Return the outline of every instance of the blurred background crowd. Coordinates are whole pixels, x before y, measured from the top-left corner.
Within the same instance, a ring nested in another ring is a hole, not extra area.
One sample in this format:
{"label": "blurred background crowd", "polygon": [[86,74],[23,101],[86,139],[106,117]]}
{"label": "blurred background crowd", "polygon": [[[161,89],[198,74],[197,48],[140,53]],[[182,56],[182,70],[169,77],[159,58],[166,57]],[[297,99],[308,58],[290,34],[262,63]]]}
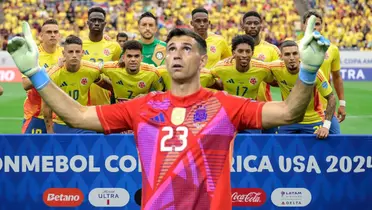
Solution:
{"label": "blurred background crowd", "polygon": [[[99,5],[108,11],[107,18],[106,33],[114,40],[118,32],[126,32],[132,40],[138,38],[137,19],[144,11],[150,11],[159,18],[159,27],[158,36],[160,40],[165,40],[168,31],[175,27],[190,27],[191,13],[192,9],[203,5],[210,13],[211,26],[210,31],[222,35],[230,43],[233,36],[243,33],[240,29],[240,21],[245,11],[255,10],[261,14],[264,20],[264,28],[261,34],[270,43],[278,45],[286,39],[297,39],[301,36],[302,22],[294,1],[286,0],[171,0],[150,1],[118,0],[79,0],[75,1],[49,0],[6,0],[1,2],[2,10],[0,21],[0,42],[5,50],[7,40],[21,32],[20,20],[32,20],[33,32],[36,37],[44,21],[48,18],[55,18],[60,25],[60,31],[62,38],[72,34],[77,35],[84,39],[88,34],[87,26],[88,10],[92,5]],[[322,33],[342,50],[372,50],[372,17],[371,13],[372,7],[372,0],[311,0],[306,2],[311,7],[320,11],[324,16],[324,25]]]}

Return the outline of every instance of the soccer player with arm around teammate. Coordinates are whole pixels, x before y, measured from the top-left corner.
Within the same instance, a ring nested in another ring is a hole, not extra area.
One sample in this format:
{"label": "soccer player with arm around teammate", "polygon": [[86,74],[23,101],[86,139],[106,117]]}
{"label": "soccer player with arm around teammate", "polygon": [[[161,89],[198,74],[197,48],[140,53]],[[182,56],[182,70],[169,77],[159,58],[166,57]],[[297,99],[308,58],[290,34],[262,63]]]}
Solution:
{"label": "soccer player with arm around teammate", "polygon": [[[22,133],[33,134],[38,134],[47,133],[46,125],[45,125],[43,117],[42,105],[42,101],[40,96],[37,91],[33,86],[31,82],[28,77],[23,75],[22,78],[22,83],[23,87],[27,92],[27,97],[24,103],[24,119],[22,129]],[[41,43],[38,47],[39,55],[39,65],[47,69],[48,69],[57,64],[59,60],[62,60],[62,49],[59,45],[60,37],[59,31],[59,27],[57,21],[53,19],[48,19],[42,24],[41,31],[38,37]]]}
{"label": "soccer player with arm around teammate", "polygon": [[[306,111],[303,121],[295,124],[280,126],[279,131],[280,134],[311,134],[316,133],[318,138],[324,138],[328,136],[332,118],[332,113],[334,113],[336,104],[336,100],[331,87],[324,75],[322,71],[318,71],[313,92],[311,95],[311,99]],[[283,42],[280,48],[281,52],[281,60],[276,61],[268,64],[279,85],[283,100],[285,100],[290,94],[298,79],[300,68],[300,54],[298,46],[294,41],[287,40]],[[324,97],[327,101],[326,114],[324,117],[324,111],[320,101],[320,96]]]}
{"label": "soccer player with arm around teammate", "polygon": [[[106,134],[120,132],[130,129],[134,130],[134,134],[142,168],[142,209],[162,209],[170,207],[174,209],[187,209],[191,206],[202,209],[221,210],[232,210],[231,197],[230,172],[230,143],[234,138],[237,131],[249,128],[269,128],[275,126],[290,124],[302,121],[312,93],[317,72],[324,58],[324,54],[327,49],[329,41],[320,36],[314,36],[311,23],[307,29],[306,37],[301,44],[301,58],[302,62],[299,79],[288,98],[284,101],[278,102],[257,102],[245,98],[233,96],[220,91],[212,92],[200,87],[200,71],[205,65],[207,61],[207,46],[205,40],[193,32],[186,29],[172,29],[167,38],[167,48],[166,65],[172,79],[172,90],[165,92],[151,93],[144,97],[113,105],[95,106],[83,106],[69,97],[52,82],[44,70],[38,66],[36,46],[30,34],[28,25],[25,21],[23,27],[25,38],[16,37],[10,40],[8,49],[19,70],[29,77],[45,101],[57,114],[74,127],[105,132]],[[190,176],[184,176],[185,171],[191,172]]]}
{"label": "soccer player with arm around teammate", "polygon": [[101,69],[102,73],[106,75],[112,81],[114,92],[116,97],[116,102],[120,102],[129,100],[134,98],[142,94],[146,94],[153,90],[158,91],[163,91],[164,87],[162,79],[154,66],[142,62],[142,52],[143,48],[140,42],[135,40],[131,40],[124,43],[123,50],[122,60],[126,66],[122,68],[118,62],[106,62]]}
{"label": "soccer player with arm around teammate", "polygon": [[[98,65],[88,61],[82,61],[83,52],[81,39],[75,36],[71,35],[66,38],[63,53],[65,61],[64,66],[61,67],[57,65],[51,68],[48,72],[52,81],[64,92],[80,104],[85,106],[88,105],[88,93],[90,86],[94,83],[104,88],[111,90],[111,82],[107,79],[101,77],[100,70]],[[72,128],[65,123],[62,117],[57,116],[53,119],[54,123],[52,121],[52,111],[47,104],[43,103],[44,118],[48,133],[95,133],[94,131]]]}
{"label": "soccer player with arm around teammate", "polygon": [[[344,94],[343,80],[339,70],[341,69],[340,62],[340,55],[338,47],[334,44],[331,43],[330,47],[326,53],[323,64],[322,63],[321,69],[327,80],[331,82],[331,75],[332,77],[332,81],[338,97],[339,102],[339,106],[337,114],[337,118],[335,115],[332,119],[332,124],[330,130],[330,134],[340,134],[341,132],[339,123],[341,123],[346,118],[346,113],[345,109],[346,105]],[[317,32],[322,32],[323,23],[323,19],[321,14],[314,10],[309,10],[304,14],[303,19],[303,23],[305,28],[307,27],[309,16],[316,16],[316,22],[314,28]],[[327,100],[323,97],[321,97],[321,101],[323,105],[323,109],[326,109],[327,104]]]}

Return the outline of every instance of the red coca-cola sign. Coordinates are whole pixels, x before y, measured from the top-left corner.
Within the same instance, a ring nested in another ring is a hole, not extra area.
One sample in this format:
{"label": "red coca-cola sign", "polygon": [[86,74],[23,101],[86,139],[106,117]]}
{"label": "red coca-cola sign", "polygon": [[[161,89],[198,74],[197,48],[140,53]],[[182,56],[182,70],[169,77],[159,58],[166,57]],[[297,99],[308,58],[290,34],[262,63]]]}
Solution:
{"label": "red coca-cola sign", "polygon": [[266,201],[266,194],[262,189],[258,188],[232,188],[232,197],[231,195],[232,201],[232,206],[259,206],[263,205]]}

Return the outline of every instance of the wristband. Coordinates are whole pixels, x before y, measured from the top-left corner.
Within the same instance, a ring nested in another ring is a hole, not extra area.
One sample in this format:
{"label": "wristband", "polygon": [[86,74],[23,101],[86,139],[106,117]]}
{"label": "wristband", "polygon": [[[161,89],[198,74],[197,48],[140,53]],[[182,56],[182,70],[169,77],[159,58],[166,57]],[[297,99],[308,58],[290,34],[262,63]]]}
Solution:
{"label": "wristband", "polygon": [[327,120],[326,119],[323,123],[323,127],[327,128],[329,130],[331,126],[331,121]]}
{"label": "wristband", "polygon": [[299,75],[299,79],[304,83],[308,85],[313,85],[315,82],[317,74],[317,71],[313,72],[311,72],[301,67],[300,70]]}
{"label": "wristband", "polygon": [[29,78],[31,81],[36,90],[40,90],[46,86],[50,81],[50,79],[44,67],[42,68],[41,68],[34,74],[30,77]]}
{"label": "wristband", "polygon": [[346,107],[346,101],[344,100],[339,100],[339,105],[345,107]]}

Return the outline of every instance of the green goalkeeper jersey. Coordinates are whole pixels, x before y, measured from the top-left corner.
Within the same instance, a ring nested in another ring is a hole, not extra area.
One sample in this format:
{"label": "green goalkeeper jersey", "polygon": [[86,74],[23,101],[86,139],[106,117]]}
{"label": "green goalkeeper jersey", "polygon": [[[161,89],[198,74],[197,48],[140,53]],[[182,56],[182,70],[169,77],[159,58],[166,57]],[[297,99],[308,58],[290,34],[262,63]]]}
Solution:
{"label": "green goalkeeper jersey", "polygon": [[161,41],[157,39],[155,39],[153,43],[149,44],[145,44],[140,41],[139,42],[143,45],[143,49],[142,52],[143,58],[142,62],[154,65],[155,67],[159,66],[163,64],[165,58],[166,48],[166,43]]}

